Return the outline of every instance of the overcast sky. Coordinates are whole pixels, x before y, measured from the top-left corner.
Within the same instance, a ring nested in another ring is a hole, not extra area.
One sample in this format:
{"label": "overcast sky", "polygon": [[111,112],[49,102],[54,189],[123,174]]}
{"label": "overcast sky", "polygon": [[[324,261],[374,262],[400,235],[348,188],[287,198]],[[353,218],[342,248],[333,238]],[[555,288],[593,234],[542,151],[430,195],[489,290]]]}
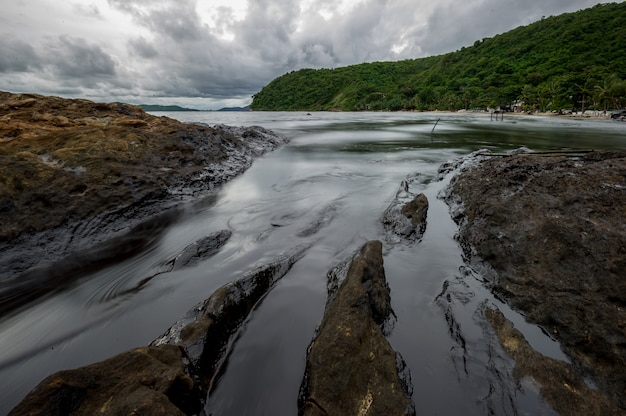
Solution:
{"label": "overcast sky", "polygon": [[445,53],[473,44],[475,40],[493,36],[548,16],[584,9],[600,2],[595,0],[149,0],[2,0],[0,15],[0,90],[86,98],[98,101],[120,101],[132,103],[174,104],[201,109],[216,109],[225,106],[241,106],[251,103],[251,96],[277,76],[301,68],[328,68],[366,62],[415,58]]}

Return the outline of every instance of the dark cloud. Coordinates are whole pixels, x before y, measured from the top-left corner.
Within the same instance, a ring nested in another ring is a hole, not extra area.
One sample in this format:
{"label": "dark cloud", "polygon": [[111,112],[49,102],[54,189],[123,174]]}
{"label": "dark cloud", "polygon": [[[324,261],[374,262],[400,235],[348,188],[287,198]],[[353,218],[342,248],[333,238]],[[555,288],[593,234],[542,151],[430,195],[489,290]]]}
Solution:
{"label": "dark cloud", "polygon": [[155,46],[143,37],[137,37],[139,38],[132,39],[128,41],[128,45],[131,56],[138,56],[145,59],[149,59],[157,57],[159,54]]}
{"label": "dark cloud", "polygon": [[[212,31],[201,19],[197,12],[193,1],[161,2],[158,8],[140,1],[124,2],[111,0],[111,4],[131,14],[136,22],[150,31],[153,40],[149,42],[144,38],[131,39],[128,43],[130,51],[145,59],[151,59],[148,70],[152,79],[141,81],[141,87],[155,94],[169,96],[209,97],[223,99],[235,96],[244,96],[248,99],[273,77],[276,71],[268,71],[266,62],[272,58],[280,59],[288,49],[289,31],[276,24],[268,24],[269,14],[274,13],[273,18],[283,23],[293,20],[298,16],[297,9],[286,15],[286,8],[273,2],[251,6],[245,26],[236,32],[237,40],[232,42],[221,39],[216,36],[231,29],[224,21],[222,27]],[[229,11],[222,9],[217,14],[227,18],[230,26],[237,24]],[[245,32],[250,35],[244,43],[238,42],[244,33],[244,28],[249,28]],[[283,48],[275,49],[277,38],[286,43]],[[256,28],[269,35],[256,33],[250,28]],[[294,2],[285,2],[285,6]]]}
{"label": "dark cloud", "polygon": [[0,73],[7,72],[25,72],[33,70],[39,67],[39,58],[33,47],[25,42],[12,36],[12,35],[5,33],[1,35],[2,41],[0,41]]}
{"label": "dark cloud", "polygon": [[86,79],[103,76],[110,77],[115,75],[115,63],[111,56],[104,52],[100,46],[93,44],[89,44],[85,39],[62,36],[48,42],[46,46],[46,63],[51,67],[52,71],[61,77],[82,78]]}
{"label": "dark cloud", "polygon": [[200,19],[195,10],[195,1],[184,0],[180,0],[166,8],[154,10],[143,16],[142,20],[152,31],[162,36],[168,37],[173,41],[183,44],[186,42],[195,41],[202,39],[204,32]]}
{"label": "dark cloud", "polygon": [[159,4],[161,2],[150,0],[108,0],[108,3],[111,7],[130,14],[135,17],[139,17],[143,14],[142,9],[151,5]]}
{"label": "dark cloud", "polygon": [[148,29],[160,37],[166,37],[173,41],[182,43],[197,40],[202,38],[206,28],[204,28],[196,9],[197,0],[164,0],[159,2],[139,0],[109,0],[108,3],[115,8],[131,15],[137,24]]}
{"label": "dark cloud", "polygon": [[236,38],[241,44],[244,49],[248,50],[262,62],[266,62],[275,67],[283,68],[293,47],[292,39],[300,9],[295,1],[283,0],[262,0],[249,3],[248,17],[236,27]]}
{"label": "dark cloud", "polygon": [[[171,103],[182,97],[192,101],[202,97],[204,103],[223,102],[227,99],[238,99],[241,105],[249,103],[251,96],[277,76],[301,68],[328,68],[372,61],[407,59],[450,52],[473,44],[475,40],[490,37],[547,16],[592,6],[597,0],[552,0],[542,3],[513,0],[441,0],[435,3],[415,0],[320,0],[314,1],[278,0],[248,0],[246,16],[237,15],[228,7],[198,0],[107,0],[107,3],[88,2],[68,7],[76,14],[62,18],[71,24],[60,24],[60,20],[40,16],[38,22],[51,22],[38,33],[36,23],[27,26],[29,17],[27,3],[9,2],[0,16],[0,27],[14,34],[0,37],[0,88],[34,89],[61,94],[71,92],[88,97],[113,97],[117,100],[141,101],[141,97],[161,97]],[[87,34],[91,22],[99,29]],[[199,13],[200,7],[213,18]],[[80,22],[82,32],[76,32]]]}
{"label": "dark cloud", "polygon": [[516,27],[529,24],[540,19],[544,16],[582,9],[597,3],[597,1],[589,0],[572,1],[568,0],[552,0],[544,3],[539,8],[535,3],[513,0],[471,0],[452,4],[446,3],[438,5],[428,22],[426,27],[414,33],[415,39],[421,43],[423,54],[432,55],[454,51],[463,46],[470,46],[477,40],[503,33]]}

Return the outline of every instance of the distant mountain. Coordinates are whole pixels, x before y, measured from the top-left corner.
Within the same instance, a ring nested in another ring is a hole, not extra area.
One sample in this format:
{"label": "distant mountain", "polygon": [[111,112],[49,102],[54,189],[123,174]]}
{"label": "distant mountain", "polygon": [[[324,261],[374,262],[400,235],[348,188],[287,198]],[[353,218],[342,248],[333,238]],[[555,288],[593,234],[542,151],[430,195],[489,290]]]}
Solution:
{"label": "distant mountain", "polygon": [[626,2],[602,4],[581,11],[543,18],[539,21],[490,38],[478,40],[471,46],[443,55],[393,62],[373,62],[332,69],[303,69],[285,74],[273,80],[253,97],[251,109],[258,110],[295,111],[333,110],[353,111],[364,110],[440,110],[479,109],[514,106],[526,110],[596,109],[605,110],[626,108]]}
{"label": "distant mountain", "polygon": [[165,105],[167,106],[159,105],[154,105],[140,104],[139,107],[140,107],[145,111],[196,111],[200,111],[200,110],[184,108],[177,105]]}
{"label": "distant mountain", "polygon": [[250,109],[250,105],[243,107],[225,107],[218,110],[216,111],[249,111]]}

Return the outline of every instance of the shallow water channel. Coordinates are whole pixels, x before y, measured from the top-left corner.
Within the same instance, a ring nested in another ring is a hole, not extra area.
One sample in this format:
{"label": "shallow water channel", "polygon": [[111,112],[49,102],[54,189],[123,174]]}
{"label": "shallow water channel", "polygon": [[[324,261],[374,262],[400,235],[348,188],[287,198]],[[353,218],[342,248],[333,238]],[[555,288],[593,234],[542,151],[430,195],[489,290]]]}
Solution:
{"label": "shallow water channel", "polygon": [[[346,113],[182,112],[161,114],[187,121],[236,125],[260,125],[292,137],[291,143],[255,161],[249,171],[222,187],[213,203],[191,205],[142,253],[84,277],[63,292],[41,300],[0,321],[0,414],[5,414],[44,377],[55,371],[86,365],[134,347],[145,346],[217,288],[299,244],[310,244],[308,251],[257,306],[238,334],[220,379],[207,401],[207,415],[297,415],[297,395],[304,371],[306,349],[323,314],[326,298],[326,272],[368,240],[383,240],[385,268],[397,321],[388,341],[401,353],[410,368],[417,412],[421,415],[553,414],[537,396],[537,388],[528,380],[517,386],[511,379],[512,364],[483,320],[481,312],[486,305],[496,305],[524,333],[533,346],[546,355],[567,360],[554,341],[491,295],[484,285],[482,273],[466,265],[454,236],[457,229],[446,204],[437,197],[451,177],[436,179],[440,164],[482,148],[500,151],[525,146],[535,150],[626,148],[626,123],[553,117],[505,116],[504,121],[490,121],[490,114],[398,113]],[[410,190],[415,193],[424,192],[430,203],[425,236],[414,245],[387,241],[379,219],[394,197],[403,179],[417,173]],[[191,244],[218,230],[232,230],[231,240],[214,256],[193,267],[157,275],[139,290],[131,290]]]}

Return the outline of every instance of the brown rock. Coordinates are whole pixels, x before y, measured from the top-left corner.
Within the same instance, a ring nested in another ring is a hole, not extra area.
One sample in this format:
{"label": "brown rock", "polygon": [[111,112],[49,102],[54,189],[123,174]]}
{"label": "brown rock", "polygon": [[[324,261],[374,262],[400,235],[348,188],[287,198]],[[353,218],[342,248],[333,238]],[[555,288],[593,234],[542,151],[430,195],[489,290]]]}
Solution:
{"label": "brown rock", "polygon": [[[410,220],[413,227],[417,227],[419,226],[425,228],[427,214],[428,208],[428,200],[426,196],[422,193],[420,193],[411,201],[403,206],[401,212],[405,216]],[[423,229],[420,233],[423,234]]]}
{"label": "brown rock", "polygon": [[572,416],[605,415],[624,415],[623,411],[609,401],[605,395],[599,391],[589,388],[582,377],[567,363],[541,355],[530,346],[524,337],[500,311],[493,309],[485,309],[485,316],[494,329],[501,344],[509,355],[515,360],[514,377],[518,383],[525,377],[531,377],[541,385],[541,395],[559,414]]}
{"label": "brown rock", "polygon": [[[106,360],[78,369],[55,373],[42,381],[11,411],[10,415],[94,415],[98,414],[115,415],[188,415],[200,413],[219,366],[226,355],[229,342],[253,309],[273,287],[305,253],[309,246],[298,246],[267,264],[259,267],[214,292],[208,299],[192,309],[189,314],[146,348],[140,348],[123,353]],[[197,244],[195,248],[205,247]]]}
{"label": "brown rock", "polygon": [[9,415],[81,415],[90,416],[98,414],[115,415],[177,415],[194,414],[200,411],[203,398],[191,377],[185,373],[182,348],[170,345],[163,345],[156,347],[140,348],[123,353],[101,362],[73,370],[58,372],[46,378],[11,411]]}
{"label": "brown rock", "polygon": [[408,241],[417,241],[422,238],[427,226],[427,213],[429,204],[426,196],[422,193],[414,196],[408,192],[408,185],[404,181],[396,197],[382,215],[381,221],[391,240],[398,240],[398,236],[401,240]]}
{"label": "brown rock", "polygon": [[[0,123],[0,177],[5,179],[0,185],[0,199],[11,199],[15,206],[10,212],[6,212],[0,228],[0,241],[10,241],[21,233],[41,231],[61,226],[68,221],[87,218],[164,193],[178,178],[201,173],[208,159],[216,162],[227,158],[219,140],[211,139],[214,129],[184,124],[175,120],[149,115],[140,108],[124,104],[105,104],[35,95],[0,93],[0,103],[6,103],[6,110],[0,114],[6,120]],[[206,154],[197,151],[189,137],[198,134],[204,135],[208,145],[214,149]],[[82,184],[82,193],[71,192],[78,184]],[[176,174],[166,173],[162,168],[176,169]]]}
{"label": "brown rock", "polygon": [[[0,91],[0,243],[0,280],[11,283],[0,288],[0,315],[49,290],[58,290],[85,272],[116,260],[118,253],[108,251],[112,244],[126,246],[137,239],[131,235],[147,221],[156,234],[171,221],[174,207],[194,199],[206,197],[218,186],[246,170],[256,157],[286,142],[285,138],[259,127],[243,128],[187,124],[171,119],[147,114],[139,107],[118,103],[96,103],[86,100],[73,100],[30,94],[15,94]],[[73,269],[57,271],[74,263]],[[151,240],[143,240],[140,249]]]}
{"label": "brown rock", "polygon": [[597,384],[617,405],[626,411],[626,273],[626,151],[603,151],[576,155],[553,155],[549,156],[522,154],[506,157],[491,157],[466,170],[452,180],[450,202],[456,198],[461,202],[455,215],[461,226],[459,238],[469,258],[476,262],[484,259],[497,273],[492,288],[518,309],[524,311],[527,318],[540,325],[558,339],[581,372],[591,376]]}
{"label": "brown rock", "polygon": [[172,326],[165,334],[153,341],[151,345],[175,344],[183,347],[195,374],[198,374],[202,387],[206,392],[211,387],[218,369],[227,352],[229,342],[256,305],[261,301],[279,279],[281,279],[306,252],[308,246],[298,246],[279,256],[271,262],[246,273],[239,279],[220,287],[207,299],[190,310],[184,318]]}
{"label": "brown rock", "polygon": [[362,247],[357,256],[353,259],[346,276],[335,294],[331,296],[316,336],[309,348],[305,374],[299,400],[300,415],[405,415],[414,413],[414,407],[410,396],[408,382],[400,379],[398,365],[401,360],[391,347],[383,334],[382,326],[392,313],[389,292],[384,273],[382,254],[382,244],[378,241],[370,241]]}

